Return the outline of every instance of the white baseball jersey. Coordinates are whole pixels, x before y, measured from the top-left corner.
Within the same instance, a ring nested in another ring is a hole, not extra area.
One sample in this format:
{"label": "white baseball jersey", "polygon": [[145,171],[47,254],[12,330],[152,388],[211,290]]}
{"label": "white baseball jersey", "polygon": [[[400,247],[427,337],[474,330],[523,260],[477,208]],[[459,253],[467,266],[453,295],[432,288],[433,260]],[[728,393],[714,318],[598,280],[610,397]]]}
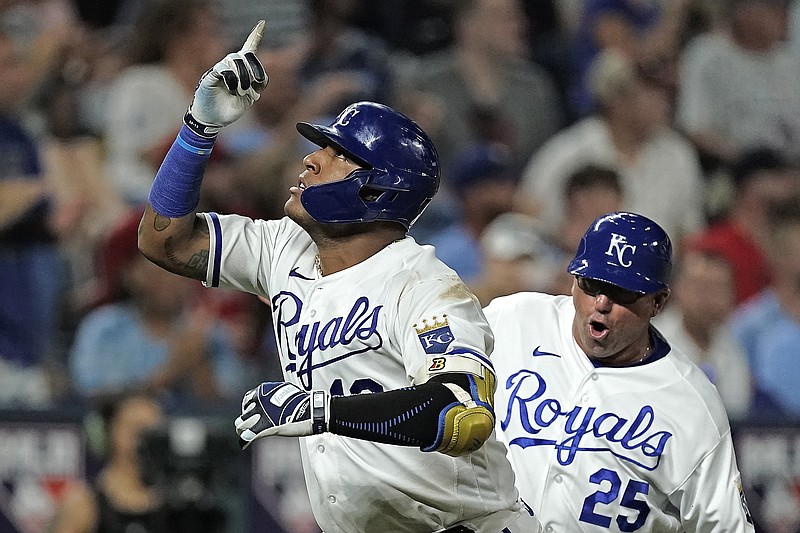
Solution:
{"label": "white baseball jersey", "polygon": [[754,531],[741,487],[727,416],[718,394],[704,374],[682,352],[670,347],[655,329],[650,330],[655,345],[648,360],[638,365],[620,368],[595,366],[574,341],[572,330],[575,309],[571,297],[527,292],[496,299],[484,310],[495,335],[493,361],[498,381],[496,400],[497,431],[507,447],[522,498],[534,508],[546,532],[738,533]]}
{"label": "white baseball jersey", "polygon": [[[468,357],[491,369],[489,358],[493,339],[479,304],[452,270],[436,259],[432,248],[420,246],[410,237],[394,243],[358,265],[324,277],[318,274],[315,263],[317,248],[306,232],[290,219],[254,221],[238,215],[205,214],[211,234],[207,285],[233,288],[268,297],[272,304],[274,328],[286,380],[306,390],[323,389],[337,395],[387,391],[425,382],[428,365],[447,365],[447,357],[453,354]],[[421,452],[419,448],[380,444],[327,433],[300,438],[304,472],[315,518],[324,532],[434,532],[456,523],[487,533],[536,531],[536,527],[512,526],[530,516],[519,500],[504,446],[493,436],[477,451],[461,457]]]}

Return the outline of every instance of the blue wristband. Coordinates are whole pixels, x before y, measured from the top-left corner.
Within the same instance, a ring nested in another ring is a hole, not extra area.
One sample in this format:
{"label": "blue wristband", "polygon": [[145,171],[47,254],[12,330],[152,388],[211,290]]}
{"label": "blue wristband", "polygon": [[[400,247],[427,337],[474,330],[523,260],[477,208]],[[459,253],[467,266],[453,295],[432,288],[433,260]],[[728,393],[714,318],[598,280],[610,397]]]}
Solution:
{"label": "blue wristband", "polygon": [[149,196],[149,202],[157,214],[171,218],[179,218],[193,212],[199,203],[200,191],[203,175],[215,141],[215,137],[205,138],[198,135],[184,124],[164,159],[154,179]]}

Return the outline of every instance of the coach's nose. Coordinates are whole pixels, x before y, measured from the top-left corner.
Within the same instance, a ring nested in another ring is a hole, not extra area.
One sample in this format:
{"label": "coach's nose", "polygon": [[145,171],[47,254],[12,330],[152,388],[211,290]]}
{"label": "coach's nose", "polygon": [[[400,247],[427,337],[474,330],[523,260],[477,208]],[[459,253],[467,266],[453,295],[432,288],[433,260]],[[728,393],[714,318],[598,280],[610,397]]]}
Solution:
{"label": "coach's nose", "polygon": [[598,312],[603,313],[608,313],[611,309],[614,302],[606,295],[602,293],[599,293],[595,296],[594,307]]}

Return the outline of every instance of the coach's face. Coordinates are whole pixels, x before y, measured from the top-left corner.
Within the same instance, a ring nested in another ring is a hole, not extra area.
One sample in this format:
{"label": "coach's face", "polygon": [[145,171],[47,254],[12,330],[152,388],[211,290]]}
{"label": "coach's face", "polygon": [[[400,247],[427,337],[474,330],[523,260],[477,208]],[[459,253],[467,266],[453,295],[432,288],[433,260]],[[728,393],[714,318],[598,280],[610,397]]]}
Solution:
{"label": "coach's face", "polygon": [[669,297],[669,290],[665,289],[654,294],[642,295],[621,289],[613,285],[594,281],[588,284],[576,276],[571,291],[576,312],[573,324],[573,335],[580,348],[591,358],[610,366],[624,366],[638,363],[644,356],[649,355],[650,340],[648,331],[650,320],[660,312]]}
{"label": "coach's face", "polygon": [[306,229],[309,224],[316,223],[301,203],[300,198],[305,188],[315,185],[342,180],[355,170],[363,167],[349,159],[336,146],[331,145],[321,148],[304,157],[303,162],[305,169],[299,176],[297,185],[290,187],[290,196],[284,207],[285,213],[293,220]]}

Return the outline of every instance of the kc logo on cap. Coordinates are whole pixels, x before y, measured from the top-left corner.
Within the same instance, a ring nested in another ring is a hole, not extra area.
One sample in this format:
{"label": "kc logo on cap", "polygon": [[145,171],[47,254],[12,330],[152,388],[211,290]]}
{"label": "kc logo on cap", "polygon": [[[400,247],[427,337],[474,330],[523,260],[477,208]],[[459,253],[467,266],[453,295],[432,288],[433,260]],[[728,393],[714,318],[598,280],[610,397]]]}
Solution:
{"label": "kc logo on cap", "polygon": [[626,252],[630,251],[631,255],[635,255],[637,246],[628,244],[625,236],[614,233],[612,233],[610,243],[605,255],[613,257],[615,254],[619,264],[624,267],[629,267],[633,264],[631,260],[626,261],[624,256]]}

